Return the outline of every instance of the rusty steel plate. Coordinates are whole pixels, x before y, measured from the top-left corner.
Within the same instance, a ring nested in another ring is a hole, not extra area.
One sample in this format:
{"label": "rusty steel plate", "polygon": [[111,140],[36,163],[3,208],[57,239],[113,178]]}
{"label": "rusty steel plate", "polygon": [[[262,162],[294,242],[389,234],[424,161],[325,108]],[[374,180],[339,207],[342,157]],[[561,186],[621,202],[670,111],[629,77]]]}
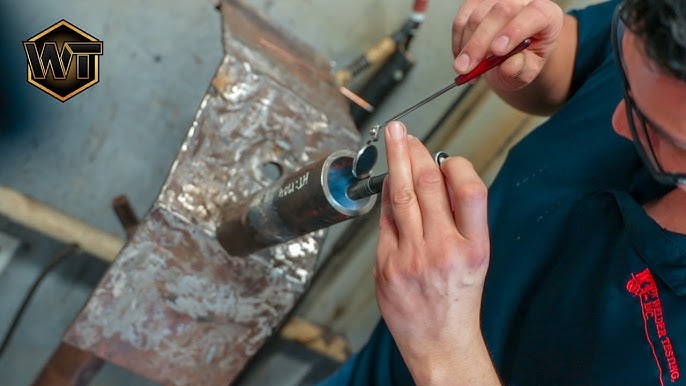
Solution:
{"label": "rusty steel plate", "polygon": [[221,207],[236,205],[273,183],[273,168],[289,173],[341,149],[352,149],[359,144],[360,137],[349,116],[348,108],[333,82],[329,61],[275,26],[241,1],[224,1],[221,6],[225,54],[158,198],[65,335],[66,342],[157,382],[178,385],[227,385],[233,381],[250,359],[283,322],[303,293],[312,276],[326,231],[319,231],[246,257],[229,256],[214,238]]}

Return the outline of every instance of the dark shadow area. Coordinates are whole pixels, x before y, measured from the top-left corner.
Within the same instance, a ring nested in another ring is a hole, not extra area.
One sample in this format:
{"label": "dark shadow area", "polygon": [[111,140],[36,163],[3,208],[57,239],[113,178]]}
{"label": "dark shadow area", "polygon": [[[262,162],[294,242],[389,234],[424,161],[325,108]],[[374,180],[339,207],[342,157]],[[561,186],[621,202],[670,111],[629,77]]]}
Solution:
{"label": "dark shadow area", "polygon": [[235,386],[262,385],[266,386],[291,385],[311,386],[315,384],[334,372],[341,364],[330,358],[309,349],[297,343],[291,342],[276,335],[267,341],[255,356],[251,360],[234,383]]}
{"label": "dark shadow area", "polygon": [[[3,54],[3,60],[0,60],[0,105],[0,142],[9,135],[17,135],[23,131],[22,129],[29,126],[34,120],[35,114],[32,115],[29,91],[27,85],[26,55],[23,48],[22,40],[16,39],[19,28],[16,24],[16,19],[12,17],[7,3],[3,2],[0,5],[0,50]],[[19,39],[27,39],[31,36],[27,36]]]}
{"label": "dark shadow area", "polygon": [[[3,273],[0,273],[0,279],[5,275],[11,274],[12,266],[20,263],[35,266],[35,272],[40,272],[48,263],[57,252],[64,249],[67,245],[19,225],[0,216],[0,231],[21,240],[21,244],[13,258]],[[57,277],[72,286],[79,286],[91,289],[95,288],[108,268],[109,264],[82,251],[76,250],[75,252],[67,254],[63,260],[50,272],[46,278]],[[12,294],[4,293],[2,298],[6,300]]]}

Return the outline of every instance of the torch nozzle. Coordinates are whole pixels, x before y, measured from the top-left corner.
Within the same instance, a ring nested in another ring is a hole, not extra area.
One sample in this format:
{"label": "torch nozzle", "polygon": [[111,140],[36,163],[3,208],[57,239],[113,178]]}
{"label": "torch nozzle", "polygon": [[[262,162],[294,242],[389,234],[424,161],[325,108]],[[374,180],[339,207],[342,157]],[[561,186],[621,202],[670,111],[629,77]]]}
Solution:
{"label": "torch nozzle", "polygon": [[377,194],[382,191],[383,183],[387,173],[379,175],[356,181],[350,184],[346,192],[349,198],[353,200],[357,200]]}

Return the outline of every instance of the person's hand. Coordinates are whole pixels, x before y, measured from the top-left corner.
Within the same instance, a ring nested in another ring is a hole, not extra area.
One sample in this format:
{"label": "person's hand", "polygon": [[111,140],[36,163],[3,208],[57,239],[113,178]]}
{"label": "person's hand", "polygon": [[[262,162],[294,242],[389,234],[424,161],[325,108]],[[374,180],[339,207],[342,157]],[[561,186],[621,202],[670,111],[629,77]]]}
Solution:
{"label": "person's hand", "polygon": [[374,271],[377,301],[382,315],[400,350],[416,382],[438,379],[446,375],[445,369],[456,370],[466,359],[453,357],[462,353],[477,358],[481,353],[492,369],[481,335],[479,318],[482,290],[489,259],[490,245],[487,217],[487,189],[467,159],[451,156],[438,167],[427,150],[417,138],[407,136],[405,127],[399,122],[391,122],[386,129],[387,156],[389,172],[382,191],[382,206],[376,265]]}
{"label": "person's hand", "polygon": [[556,47],[556,42],[563,25],[563,12],[558,5],[549,0],[465,0],[459,9],[453,23],[452,32],[452,48],[455,59],[454,64],[455,71],[461,74],[469,72],[482,60],[491,54],[501,56],[506,54],[527,38],[532,38],[532,44],[519,54],[514,55],[499,66],[484,75],[490,85],[497,90],[510,91],[518,89],[532,82],[540,72],[548,58]]}

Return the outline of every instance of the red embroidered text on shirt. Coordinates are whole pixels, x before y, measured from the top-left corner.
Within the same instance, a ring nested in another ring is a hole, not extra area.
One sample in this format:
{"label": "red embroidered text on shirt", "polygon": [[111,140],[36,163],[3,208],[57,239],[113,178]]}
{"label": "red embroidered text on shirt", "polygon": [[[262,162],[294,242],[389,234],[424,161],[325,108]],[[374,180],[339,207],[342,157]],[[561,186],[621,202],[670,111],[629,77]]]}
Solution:
{"label": "red embroidered text on shirt", "polygon": [[646,269],[637,274],[633,275],[625,287],[628,291],[639,298],[641,305],[644,322],[646,336],[654,355],[660,375],[660,383],[664,386],[663,377],[663,370],[654,345],[651,339],[650,332],[651,324],[654,328],[661,345],[669,373],[669,377],[672,383],[676,382],[680,377],[680,373],[676,356],[673,350],[671,341],[668,335],[667,328],[664,320],[663,311],[656,283],[649,269]]}

